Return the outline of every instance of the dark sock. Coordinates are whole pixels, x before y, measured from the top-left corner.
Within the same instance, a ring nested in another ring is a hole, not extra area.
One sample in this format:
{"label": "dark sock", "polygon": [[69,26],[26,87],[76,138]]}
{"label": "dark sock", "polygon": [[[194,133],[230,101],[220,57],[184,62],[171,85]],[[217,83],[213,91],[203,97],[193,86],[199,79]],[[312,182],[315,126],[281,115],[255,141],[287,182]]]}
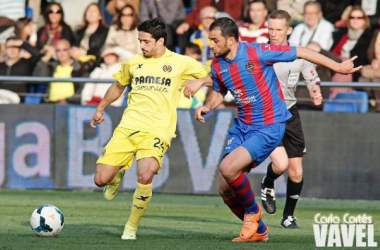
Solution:
{"label": "dark sock", "polygon": [[257,213],[258,211],[258,207],[256,202],[255,199],[254,193],[251,188],[250,182],[244,173],[242,173],[233,181],[228,183],[233,190],[236,196],[244,207],[245,213],[249,214],[250,213]]}
{"label": "dark sock", "polygon": [[298,183],[293,182],[290,178],[288,178],[287,185],[287,190],[286,201],[283,216],[283,218],[287,218],[289,216],[293,216],[297,202],[301,193],[301,192],[303,185],[303,179]]}
{"label": "dark sock", "polygon": [[281,174],[276,174],[273,170],[272,166],[272,162],[268,165],[267,170],[267,174],[263,182],[266,187],[270,188],[274,188],[274,182],[277,178],[281,176]]}
{"label": "dark sock", "polygon": [[241,220],[243,220],[245,211],[244,208],[244,207],[241,203],[239,199],[236,196],[230,199],[223,199],[224,202],[237,217]]}

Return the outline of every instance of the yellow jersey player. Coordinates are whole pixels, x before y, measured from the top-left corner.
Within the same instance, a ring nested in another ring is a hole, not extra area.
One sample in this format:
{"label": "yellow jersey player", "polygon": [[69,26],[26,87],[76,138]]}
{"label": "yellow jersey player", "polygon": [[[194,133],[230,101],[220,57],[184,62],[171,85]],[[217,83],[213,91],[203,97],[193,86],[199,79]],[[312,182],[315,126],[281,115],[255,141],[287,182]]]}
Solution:
{"label": "yellow jersey player", "polygon": [[167,150],[175,134],[177,118],[177,104],[180,96],[182,85],[186,80],[205,77],[207,73],[202,64],[189,57],[180,55],[170,51],[165,47],[167,34],[165,23],[161,19],[157,18],[138,24],[140,47],[144,55],[137,55],[122,64],[121,70],[112,76],[117,80],[110,87],[98,106],[91,122],[92,128],[104,121],[103,113],[105,108],[119,97],[127,85],[131,85],[131,90],[128,97],[128,105],[123,114],[122,118],[111,139],[103,150],[98,160],[94,180],[95,184],[100,187],[104,187],[104,197],[108,200],[114,199],[126,169],[131,168],[134,157],[136,157],[138,172],[138,184],[133,196],[133,202],[130,215],[121,238],[125,240],[135,240],[137,227],[140,219],[148,206],[152,196],[152,182],[154,175],[160,171],[163,157]]}

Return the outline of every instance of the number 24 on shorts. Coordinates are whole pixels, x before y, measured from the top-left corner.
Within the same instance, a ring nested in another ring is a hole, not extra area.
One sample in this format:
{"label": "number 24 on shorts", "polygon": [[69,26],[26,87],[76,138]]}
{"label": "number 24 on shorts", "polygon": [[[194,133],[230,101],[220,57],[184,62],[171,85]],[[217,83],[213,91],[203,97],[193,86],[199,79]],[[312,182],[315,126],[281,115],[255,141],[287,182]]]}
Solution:
{"label": "number 24 on shorts", "polygon": [[165,149],[164,144],[164,142],[161,142],[160,138],[156,137],[155,139],[154,137],[155,144],[154,142],[154,147],[160,149],[162,153],[163,153]]}

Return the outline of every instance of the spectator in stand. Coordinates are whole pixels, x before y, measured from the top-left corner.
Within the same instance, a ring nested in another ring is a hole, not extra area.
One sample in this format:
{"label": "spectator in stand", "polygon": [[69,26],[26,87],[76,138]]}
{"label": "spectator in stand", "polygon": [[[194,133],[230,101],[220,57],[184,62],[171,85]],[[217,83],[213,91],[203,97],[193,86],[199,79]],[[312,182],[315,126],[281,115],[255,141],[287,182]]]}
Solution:
{"label": "spectator in stand", "polygon": [[44,25],[38,30],[37,35],[37,48],[44,51],[48,49],[44,46],[46,45],[55,46],[59,40],[64,39],[70,42],[72,45],[74,41],[74,35],[70,27],[65,23],[64,18],[64,13],[62,8],[59,3],[51,3],[46,7],[44,14]]}
{"label": "spectator in stand", "polygon": [[113,20],[116,20],[121,11],[124,6],[129,5],[133,6],[137,16],[139,15],[140,5],[140,0],[112,0],[110,1],[109,1],[106,7],[107,12],[114,17]]}
{"label": "spectator in stand", "polygon": [[[58,40],[55,47],[49,46],[45,55],[38,63],[33,74],[35,76],[50,76],[56,78],[66,78],[75,77],[88,76],[89,65],[85,63],[82,64],[70,56],[70,43],[66,40]],[[71,103],[80,104],[79,98],[73,95],[80,92],[81,94],[82,84],[75,84],[71,82],[51,82],[48,91],[48,102],[64,104]],[[52,60],[54,53],[57,60]]]}
{"label": "spectator in stand", "polygon": [[74,58],[82,61],[86,61],[85,57],[88,55],[92,55],[96,57],[96,59],[100,59],[100,52],[105,43],[106,37],[107,39],[108,29],[104,22],[103,14],[98,4],[92,2],[86,9],[84,13],[83,21],[83,25],[80,29],[76,31],[75,36],[75,42],[72,48],[71,53]]}
{"label": "spectator in stand", "polygon": [[32,21],[33,20],[26,17],[24,17],[17,20],[15,28],[15,36],[20,39],[26,42],[35,47],[37,43],[37,35],[35,31],[34,30],[34,26]]}
{"label": "spectator in stand", "polygon": [[304,13],[304,7],[305,3],[310,0],[278,0],[277,3],[277,9],[280,9],[285,11],[289,13],[292,19],[292,25],[293,27],[303,22],[304,18],[303,11]]}
{"label": "spectator in stand", "polygon": [[177,28],[176,33],[180,36],[178,42],[182,52],[184,51],[184,48],[188,42],[191,35],[193,31],[197,30],[201,22],[200,15],[200,11],[203,7],[208,6],[212,6],[216,8],[220,12],[224,12],[228,13],[231,18],[237,21],[241,18],[243,7],[243,0],[236,0],[232,1],[224,0],[198,0],[194,8],[186,17],[183,23]]}
{"label": "spectator in stand", "polygon": [[6,17],[4,17],[0,16],[0,62],[2,62],[4,61],[5,53],[5,43],[8,37],[14,36],[14,31],[16,23],[16,22]]}
{"label": "spectator in stand", "polygon": [[[343,60],[344,60],[353,56],[359,56],[354,62],[355,67],[362,65],[366,65],[370,63],[367,56],[367,50],[371,42],[372,34],[370,27],[370,22],[363,9],[359,6],[353,6],[348,14],[347,29],[342,29],[337,32],[334,40],[334,44],[331,51],[338,56]],[[357,82],[360,76],[360,72],[356,72],[351,75],[344,75],[335,73],[331,81],[340,82]],[[354,91],[350,88],[332,88],[332,96],[335,97],[338,92],[345,91]]]}
{"label": "spectator in stand", "polygon": [[131,5],[126,5],[121,9],[121,13],[117,18],[115,22],[109,29],[109,32],[105,44],[108,47],[119,47],[134,54],[138,54],[141,53],[140,46],[138,39],[138,34],[137,27],[138,21],[136,13],[134,7]]}
{"label": "spectator in stand", "polygon": [[333,39],[332,34],[334,30],[334,26],[329,22],[324,19],[320,3],[313,1],[309,1],[305,3],[304,10],[304,23],[299,24],[295,28],[289,39],[289,43],[297,46],[301,46],[305,47],[311,42],[317,43],[325,50],[330,50],[333,43]]}
{"label": "spectator in stand", "polygon": [[206,6],[201,9],[200,13],[201,23],[200,28],[193,33],[190,39],[191,42],[198,45],[200,48],[202,53],[201,62],[206,65],[206,63],[209,67],[211,65],[211,61],[214,57],[212,52],[209,46],[210,42],[209,38],[209,28],[212,23],[216,20],[217,9],[215,7],[211,6]]}
{"label": "spectator in stand", "polygon": [[[198,107],[203,105],[206,98],[206,95],[209,89],[208,87],[203,87],[191,98],[189,98],[185,97],[184,92],[183,94],[184,88],[182,88],[177,107],[181,109],[194,109]],[[190,57],[198,61],[201,61],[202,55],[202,54],[201,50],[197,44],[192,43],[188,43],[185,48],[185,55]],[[207,67],[206,70],[210,71],[210,67]]]}
{"label": "spectator in stand", "polygon": [[[6,40],[5,47],[6,60],[0,64],[0,75],[9,76],[28,76],[32,75],[33,69],[37,62],[40,57],[39,51],[28,43],[19,39],[15,37],[11,37]],[[20,97],[22,103],[25,95],[28,91],[28,87],[27,83],[15,82],[0,82],[0,89],[5,89],[17,93]],[[21,56],[21,49],[23,49],[30,53],[31,57],[27,59]]]}
{"label": "spectator in stand", "polygon": [[[359,78],[359,82],[380,82],[380,30],[376,30],[373,34],[370,45],[367,51],[367,56],[369,60],[370,64],[369,65],[365,65],[361,71],[361,75]],[[367,91],[369,95],[370,99],[370,104],[374,107],[376,112],[380,112],[380,88],[368,88]]]}
{"label": "spectator in stand", "polygon": [[[7,38],[15,36],[15,37],[24,41],[27,42],[33,46],[36,46],[37,35],[34,31],[34,28],[32,20],[28,18],[24,17],[17,20],[18,21],[12,24],[14,25],[5,28],[4,32],[1,33],[0,38],[1,50],[0,55],[1,53],[0,58],[4,58],[5,44],[5,42]],[[23,50],[21,52],[21,56],[27,58],[31,56],[27,51]],[[4,59],[0,59],[0,61],[4,61]],[[10,24],[9,21],[8,24]]]}
{"label": "spectator in stand", "polygon": [[182,23],[186,16],[185,8],[182,0],[141,0],[139,18],[140,22],[159,17],[164,21],[167,26],[168,34],[167,38],[166,47],[173,51],[177,43],[176,44],[177,39],[176,32],[177,27]]}
{"label": "spectator in stand", "polygon": [[190,43],[186,45],[185,50],[185,55],[186,55],[198,61],[201,61],[202,53],[200,48],[197,44],[191,43]]}
{"label": "spectator in stand", "polygon": [[[95,68],[91,73],[89,77],[95,79],[111,79],[113,74],[118,71],[119,71],[121,67],[121,63],[120,58],[116,49],[114,48],[105,48],[101,55],[104,61],[100,66]],[[104,96],[108,89],[112,84],[98,83],[86,83],[82,91],[81,96],[81,101],[82,105],[86,105],[97,106],[100,102]],[[121,107],[125,96],[125,91],[116,101],[110,104],[110,105],[114,106]]]}
{"label": "spectator in stand", "polygon": [[61,4],[62,8],[65,13],[65,20],[66,24],[70,26],[73,31],[76,30],[82,25],[83,21],[83,14],[84,14],[87,7],[92,3],[97,3],[100,1],[98,0],[79,0],[81,1],[75,0],[55,0],[50,2],[56,2]]}
{"label": "spectator in stand", "polygon": [[239,27],[239,32],[240,40],[250,43],[265,43],[269,41],[268,26],[267,18],[268,12],[265,0],[254,0],[250,2],[249,9],[249,17],[250,21],[247,23],[245,23]]}
{"label": "spectator in stand", "polygon": [[352,0],[348,1],[342,1],[345,2],[346,8],[341,12],[337,12],[341,14],[340,19],[341,20],[339,20],[335,22],[335,26],[339,28],[346,28],[347,21],[348,19],[348,15],[351,10],[352,6],[361,6],[368,18],[369,18],[371,27],[375,29],[376,29],[380,28],[380,21],[379,17],[380,13],[380,2],[375,0]]}

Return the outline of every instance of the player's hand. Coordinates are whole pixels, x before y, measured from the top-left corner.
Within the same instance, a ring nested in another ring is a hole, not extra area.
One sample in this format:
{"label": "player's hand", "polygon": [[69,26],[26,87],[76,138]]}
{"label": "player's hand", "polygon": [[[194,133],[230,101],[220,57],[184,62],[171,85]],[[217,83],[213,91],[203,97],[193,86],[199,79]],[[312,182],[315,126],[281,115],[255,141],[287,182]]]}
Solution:
{"label": "player's hand", "polygon": [[101,111],[96,110],[96,111],[91,121],[91,124],[90,122],[91,127],[96,128],[95,122],[97,124],[103,123],[102,122],[105,120],[103,116],[103,112]]}
{"label": "player's hand", "polygon": [[184,88],[184,93],[185,97],[189,98],[194,96],[197,91],[201,88],[203,84],[203,80],[201,79],[196,79],[194,80],[189,80],[187,81],[183,84],[182,85]]}
{"label": "player's hand", "polygon": [[312,100],[314,104],[314,105],[318,106],[322,104],[323,98],[322,93],[321,95],[320,87],[318,85],[314,85],[312,89],[310,91],[310,95]]}
{"label": "player's hand", "polygon": [[357,59],[357,56],[355,56],[339,64],[339,66],[337,70],[338,73],[345,74],[351,74],[358,71],[362,69],[363,66],[359,66],[355,68],[354,69],[354,65],[353,61]]}
{"label": "player's hand", "polygon": [[201,107],[196,108],[195,115],[195,119],[199,121],[204,123],[205,121],[204,117],[202,116],[210,112],[211,110],[211,109],[205,106],[201,106]]}

